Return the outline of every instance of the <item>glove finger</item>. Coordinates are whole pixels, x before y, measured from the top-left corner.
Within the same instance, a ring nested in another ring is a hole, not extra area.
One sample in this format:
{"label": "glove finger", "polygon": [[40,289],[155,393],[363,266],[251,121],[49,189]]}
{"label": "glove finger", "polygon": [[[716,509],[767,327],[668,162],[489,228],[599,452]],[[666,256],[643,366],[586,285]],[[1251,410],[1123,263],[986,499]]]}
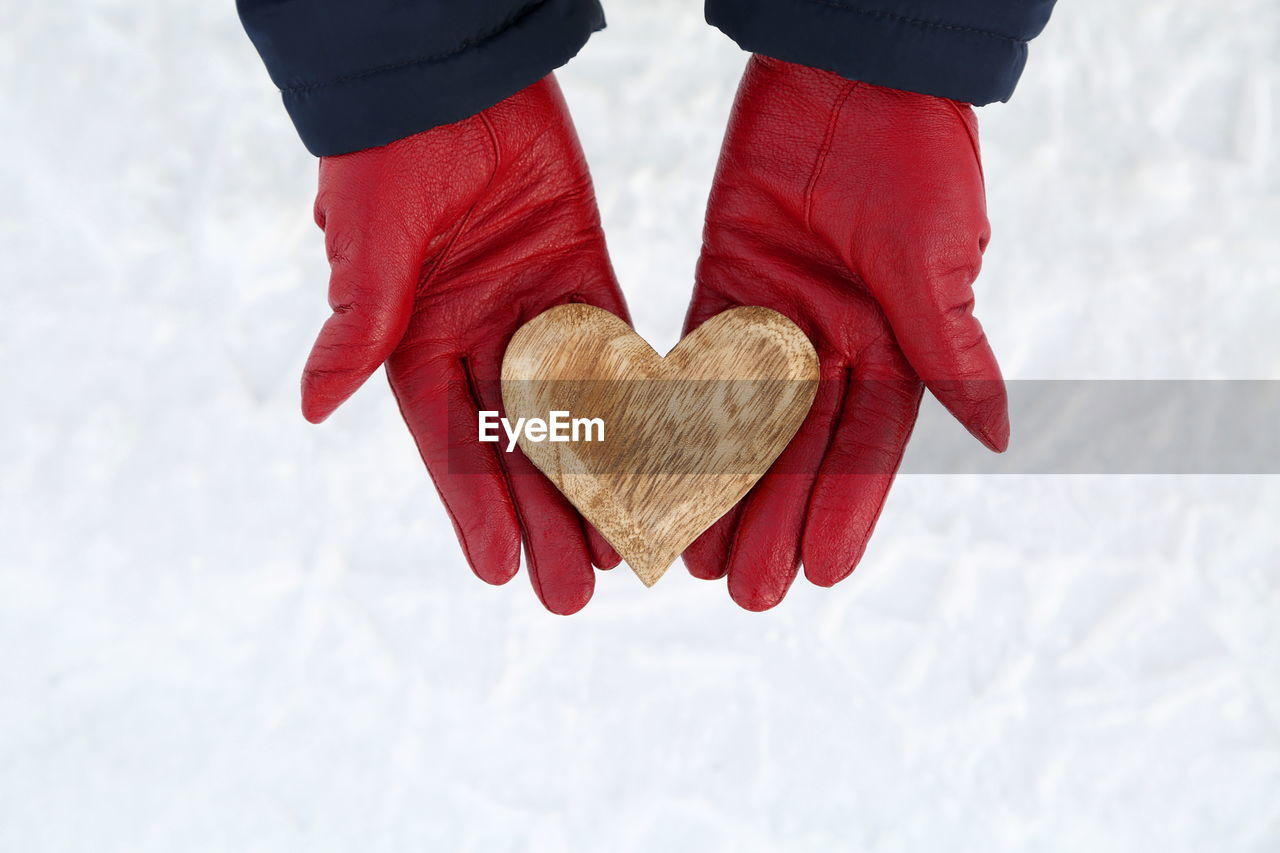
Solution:
{"label": "glove finger", "polygon": [[974,301],[972,285],[980,265],[981,250],[975,244],[964,263],[939,265],[951,270],[937,275],[922,270],[891,278],[886,274],[872,287],[894,331],[894,336],[909,362],[938,400],[982,443],[996,452],[1003,452],[1008,446],[1009,423],[1006,391],[998,364],[979,321],[973,315]]}
{"label": "glove finger", "polygon": [[809,501],[802,551],[805,574],[810,581],[821,586],[831,586],[851,573],[860,559],[879,516],[916,421],[924,386],[906,369],[898,377],[853,379],[844,397],[843,406]]}
{"label": "glove finger", "polygon": [[728,557],[728,587],[731,598],[743,608],[755,611],[767,610],[779,603],[794,580],[799,568],[801,536],[810,493],[830,437],[832,425],[843,389],[839,369],[824,369],[814,404],[796,435],[771,468],[745,498]]}
{"label": "glove finger", "polygon": [[354,228],[318,214],[317,219],[324,222],[326,246],[331,268],[328,300],[333,312],[320,331],[307,360],[302,381],[302,409],[307,421],[320,423],[359,388],[391,354],[403,336],[411,318],[415,287],[422,263],[417,247],[393,226]]}
{"label": "glove finger", "polygon": [[681,556],[686,568],[693,577],[705,580],[716,580],[724,577],[728,570],[728,557],[739,519],[743,502],[739,502],[688,546]]}
{"label": "glove finger", "polygon": [[589,551],[592,563],[599,569],[608,570],[615,568],[621,561],[621,557],[613,547],[596,528],[596,527],[584,518],[582,522],[586,531]]}
{"label": "glove finger", "polygon": [[562,616],[577,612],[590,600],[594,589],[594,571],[583,524],[577,512],[549,480],[538,471],[517,447],[512,453],[504,453],[502,463],[507,472],[524,538],[528,573],[536,593],[547,609]]}
{"label": "glove finger", "polygon": [[420,353],[393,353],[387,364],[388,378],[395,398],[451,520],[469,565],[478,577],[491,584],[504,584],[518,571],[520,556],[521,531],[496,446],[477,441],[478,406],[462,361],[450,354],[424,359]]}
{"label": "glove finger", "polygon": [[[584,522],[576,510],[551,482],[528,459],[518,447],[510,452],[500,451],[499,461],[505,473],[524,541],[526,566],[536,594],[549,611],[563,616],[575,613],[585,606],[593,594],[595,578],[592,557]],[[499,380],[499,358],[490,353],[477,355],[474,362],[477,396],[485,409],[503,412]]]}

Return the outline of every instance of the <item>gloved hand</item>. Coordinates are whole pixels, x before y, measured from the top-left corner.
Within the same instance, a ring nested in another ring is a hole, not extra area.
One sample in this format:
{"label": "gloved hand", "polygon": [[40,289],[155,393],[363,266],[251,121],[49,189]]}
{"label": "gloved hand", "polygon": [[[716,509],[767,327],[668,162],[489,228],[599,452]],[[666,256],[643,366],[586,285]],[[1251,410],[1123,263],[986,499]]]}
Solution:
{"label": "gloved hand", "polygon": [[515,329],[544,310],[565,302],[586,302],[630,320],[609,261],[587,166],[557,84],[550,76],[471,118],[375,148],[321,159],[315,217],[323,231],[331,269],[329,300],[333,311],[310,353],[302,383],[302,410],[309,421],[321,422],[385,362],[391,388],[449,514],[470,566],[485,582],[503,584],[517,572],[523,539],[530,578],[546,608],[562,615],[580,610],[593,594],[595,566],[612,568],[620,558],[523,454],[478,441],[477,409],[502,410],[498,384],[502,354]]}
{"label": "gloved hand", "polygon": [[1005,450],[1009,431],[1005,391],[998,366],[973,311],[973,282],[989,236],[975,117],[967,104],[850,81],[831,73],[755,55],[749,62],[730,120],[711,196],[686,333],[717,313],[738,305],[763,305],[787,315],[807,333],[819,354],[822,380],[811,412],[787,449],[739,505],[688,548],[683,559],[693,575],[710,579],[726,575],[732,599],[748,610],[765,610],[781,601],[803,560],[806,576],[817,585],[831,586],[855,569],[876,521],[914,425],[924,384],[976,437],[993,450]]}

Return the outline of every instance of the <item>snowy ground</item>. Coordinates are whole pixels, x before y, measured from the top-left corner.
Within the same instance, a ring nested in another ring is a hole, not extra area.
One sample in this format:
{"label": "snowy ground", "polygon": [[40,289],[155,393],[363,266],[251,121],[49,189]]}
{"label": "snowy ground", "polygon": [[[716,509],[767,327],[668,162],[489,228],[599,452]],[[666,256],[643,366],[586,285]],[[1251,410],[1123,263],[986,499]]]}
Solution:
{"label": "snowy ground", "polygon": [[[0,390],[0,851],[549,851],[728,850],[989,851],[1280,850],[1280,477],[907,476],[900,481],[861,569],[833,591],[798,584],[777,610],[758,616],[731,607],[723,588],[674,571],[650,592],[625,570],[601,576],[594,602],[571,620],[543,613],[524,578],[494,589],[471,577],[383,382],[374,381],[320,429],[298,415],[297,373],[326,308],[322,238],[309,219],[314,172],[227,0],[0,1],[0,249]],[[994,234],[978,308],[1011,378],[1279,378],[1280,8],[1273,0],[1063,2],[1011,104],[981,110]],[[610,25],[561,76],[594,170],[617,267],[641,333],[662,349],[675,343],[696,253],[702,206],[742,55],[702,21],[696,0],[613,0]]]}

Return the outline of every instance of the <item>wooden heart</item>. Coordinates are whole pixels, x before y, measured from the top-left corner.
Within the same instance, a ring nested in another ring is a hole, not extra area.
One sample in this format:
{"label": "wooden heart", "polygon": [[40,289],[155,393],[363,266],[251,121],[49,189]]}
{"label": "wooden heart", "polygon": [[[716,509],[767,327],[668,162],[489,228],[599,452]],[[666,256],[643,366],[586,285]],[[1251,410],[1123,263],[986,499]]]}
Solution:
{"label": "wooden heart", "polygon": [[[548,310],[521,327],[511,339],[502,364],[502,394],[508,422],[547,426],[518,434],[518,446],[619,552],[645,584],[651,587],[689,544],[735,504],[767,470],[799,428],[816,394],[819,368],[816,352],[802,331],[783,315],[762,307],[733,308],[712,318],[682,340],[664,359],[623,321],[605,310],[572,303]],[[557,433],[568,440],[548,440]]]}

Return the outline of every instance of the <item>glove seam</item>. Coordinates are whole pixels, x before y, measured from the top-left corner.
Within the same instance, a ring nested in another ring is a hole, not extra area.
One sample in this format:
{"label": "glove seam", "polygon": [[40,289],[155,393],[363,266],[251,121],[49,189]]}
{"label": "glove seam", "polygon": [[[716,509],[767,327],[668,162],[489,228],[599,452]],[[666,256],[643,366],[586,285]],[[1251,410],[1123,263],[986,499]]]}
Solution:
{"label": "glove seam", "polygon": [[[427,287],[448,259],[456,243],[461,236],[479,204],[478,200],[467,208],[459,219],[447,241],[434,259],[428,258],[424,260],[417,287],[419,291]],[[497,174],[499,145],[496,132],[485,114],[481,113],[474,118],[478,118],[486,133],[494,150],[494,168],[480,193],[480,197],[486,196]]]}
{"label": "glove seam", "polygon": [[813,203],[817,185],[822,176],[829,153],[832,147],[839,119],[847,102],[854,92],[863,84],[859,81],[853,81],[842,92],[834,107],[825,132],[821,148],[805,190],[804,219],[805,228],[812,234],[818,236],[813,224]]}
{"label": "glove seam", "polygon": [[521,20],[537,11],[548,0],[533,0],[518,9],[502,22],[465,39],[452,49],[444,52],[423,56],[349,73],[327,81],[301,84],[281,89],[282,94],[296,94],[353,83],[382,74],[425,65],[438,64],[449,60],[492,40],[518,24]]}
{"label": "glove seam", "polygon": [[960,122],[970,142],[981,180],[985,189],[985,176],[982,164],[979,141],[974,131],[970,126],[957,102],[952,99],[945,99]]}
{"label": "glove seam", "polygon": [[920,28],[964,33],[983,36],[1019,45],[1025,45],[1030,41],[996,31],[975,27],[952,24],[905,16],[885,11],[865,9],[830,0],[803,0],[810,4],[852,13],[873,19],[893,21]]}
{"label": "glove seam", "polygon": [[[477,114],[477,116],[486,133],[492,149],[493,157],[493,170],[481,193],[481,196],[487,195],[495,180],[501,167],[502,159],[502,147],[497,130],[489,116],[483,111]],[[470,209],[467,216],[470,217]]]}

